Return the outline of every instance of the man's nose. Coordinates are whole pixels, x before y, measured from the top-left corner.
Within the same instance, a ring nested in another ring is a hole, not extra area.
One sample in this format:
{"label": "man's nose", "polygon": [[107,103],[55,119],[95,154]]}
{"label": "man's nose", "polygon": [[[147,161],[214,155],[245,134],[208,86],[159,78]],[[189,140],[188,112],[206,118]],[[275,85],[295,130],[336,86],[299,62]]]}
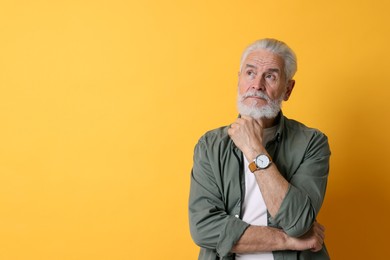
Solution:
{"label": "man's nose", "polygon": [[265,89],[265,82],[263,78],[263,77],[260,76],[256,78],[253,83],[252,88],[255,88],[253,89],[264,91]]}

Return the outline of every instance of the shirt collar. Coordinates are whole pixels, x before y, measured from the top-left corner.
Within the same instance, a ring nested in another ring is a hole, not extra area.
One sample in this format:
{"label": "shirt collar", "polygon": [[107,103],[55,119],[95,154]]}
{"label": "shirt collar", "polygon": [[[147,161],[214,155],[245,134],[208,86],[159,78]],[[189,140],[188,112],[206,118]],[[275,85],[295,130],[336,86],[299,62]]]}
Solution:
{"label": "shirt collar", "polygon": [[275,140],[279,142],[281,140],[284,127],[285,123],[285,118],[282,111],[280,111],[277,117],[278,123],[278,128],[277,128],[275,136],[273,140]]}

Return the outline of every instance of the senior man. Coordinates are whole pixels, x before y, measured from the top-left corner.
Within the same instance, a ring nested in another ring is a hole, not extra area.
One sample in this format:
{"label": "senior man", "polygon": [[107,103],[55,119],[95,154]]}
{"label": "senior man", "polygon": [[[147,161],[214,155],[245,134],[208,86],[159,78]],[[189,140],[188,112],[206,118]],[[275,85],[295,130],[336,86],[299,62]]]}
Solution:
{"label": "senior man", "polygon": [[267,259],[329,259],[324,243],[324,227],[315,221],[323,202],[329,169],[330,150],[326,136],[317,129],[310,128],[301,123],[284,116],[281,110],[281,103],[289,99],[295,84],[293,77],[297,69],[296,57],[293,51],[283,42],[273,39],[263,39],[253,43],[243,51],[238,79],[238,97],[237,102],[239,117],[230,125],[210,131],[201,137],[195,148],[189,202],[190,231],[194,241],[201,247],[198,259],[238,259],[242,260]]}

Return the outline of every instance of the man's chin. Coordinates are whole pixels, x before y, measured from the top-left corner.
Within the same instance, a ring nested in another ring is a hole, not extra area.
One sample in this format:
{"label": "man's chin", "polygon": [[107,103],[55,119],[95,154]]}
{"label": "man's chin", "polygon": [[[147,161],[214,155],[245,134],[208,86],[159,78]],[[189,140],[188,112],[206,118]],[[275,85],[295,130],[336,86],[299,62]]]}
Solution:
{"label": "man's chin", "polygon": [[269,108],[255,109],[243,109],[242,106],[239,110],[240,115],[251,117],[255,119],[260,119],[264,118],[269,119],[275,118],[279,114],[280,110],[273,110]]}
{"label": "man's chin", "polygon": [[243,115],[251,117],[255,119],[259,119],[263,118],[270,119],[277,117],[281,109],[281,102],[277,104],[272,104],[274,103],[268,104],[264,104],[260,105],[255,103],[252,103],[249,105],[242,101],[238,103],[238,110],[241,115]]}

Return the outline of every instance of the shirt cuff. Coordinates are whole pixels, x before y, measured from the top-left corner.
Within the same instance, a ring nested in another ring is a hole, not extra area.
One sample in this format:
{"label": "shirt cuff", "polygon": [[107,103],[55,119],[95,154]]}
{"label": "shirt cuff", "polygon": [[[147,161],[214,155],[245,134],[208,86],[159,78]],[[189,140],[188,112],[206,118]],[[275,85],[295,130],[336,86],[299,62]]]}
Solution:
{"label": "shirt cuff", "polygon": [[240,219],[233,216],[229,216],[228,220],[221,233],[219,239],[216,249],[218,255],[222,258],[228,255],[230,252],[232,248],[237,242],[240,238],[244,232],[249,226],[249,224],[245,222]]}
{"label": "shirt cuff", "polygon": [[281,206],[279,210],[275,217],[270,219],[271,224],[281,227],[286,234],[293,237],[298,237],[304,234],[309,230],[313,223],[315,219],[315,211],[311,205],[310,200],[308,196],[303,194],[296,188],[290,185],[289,189]]}

